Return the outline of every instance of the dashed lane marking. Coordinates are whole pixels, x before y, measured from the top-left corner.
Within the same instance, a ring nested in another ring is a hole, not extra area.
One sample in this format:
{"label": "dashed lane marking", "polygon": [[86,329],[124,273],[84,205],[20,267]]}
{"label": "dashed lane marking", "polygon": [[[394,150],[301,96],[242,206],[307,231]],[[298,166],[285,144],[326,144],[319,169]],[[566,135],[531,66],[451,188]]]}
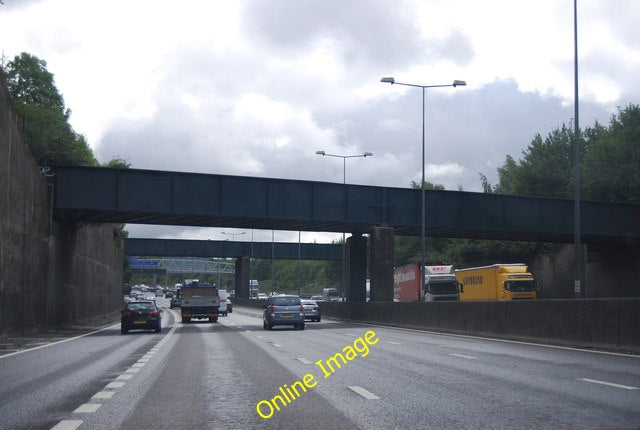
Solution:
{"label": "dashed lane marking", "polygon": [[99,404],[92,403],[88,403],[82,405],[72,412],[77,413],[94,413],[103,405]]}
{"label": "dashed lane marking", "polygon": [[313,363],[305,358],[300,357],[295,359],[303,363],[304,364],[311,364]]}
{"label": "dashed lane marking", "polygon": [[78,428],[83,422],[83,420],[63,420],[50,429],[53,430],[74,430]]}
{"label": "dashed lane marking", "polygon": [[128,380],[132,378],[133,378],[134,375],[132,374],[121,374],[115,379],[120,380]]}
{"label": "dashed lane marking", "polygon": [[102,391],[98,392],[92,396],[92,399],[108,399],[112,397],[115,393],[115,391]]}
{"label": "dashed lane marking", "polygon": [[111,383],[107,384],[105,388],[120,388],[124,386],[125,384],[125,382],[109,382]]}
{"label": "dashed lane marking", "polygon": [[365,389],[361,387],[357,386],[349,386],[348,388],[355,392],[356,393],[369,400],[372,400],[379,399],[379,397]]}
{"label": "dashed lane marking", "polygon": [[449,355],[462,358],[471,359],[476,359],[476,357],[472,356],[465,355],[461,354],[450,353]]}

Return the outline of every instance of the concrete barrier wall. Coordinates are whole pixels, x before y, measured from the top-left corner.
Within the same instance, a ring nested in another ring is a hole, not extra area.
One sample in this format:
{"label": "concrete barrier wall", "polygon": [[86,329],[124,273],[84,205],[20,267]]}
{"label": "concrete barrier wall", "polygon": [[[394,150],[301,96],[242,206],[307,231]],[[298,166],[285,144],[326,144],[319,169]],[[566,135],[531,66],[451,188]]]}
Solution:
{"label": "concrete barrier wall", "polygon": [[640,352],[640,298],[622,298],[618,299],[540,300],[501,302],[443,302],[423,303],[419,302],[405,303],[379,302],[359,303],[351,302],[337,303],[321,302],[320,306],[323,316],[347,320],[458,334],[473,335],[504,339],[530,341],[578,347],[592,347],[621,349]]}
{"label": "concrete barrier wall", "polygon": [[1,72],[0,74],[0,336],[19,335],[33,331],[77,323],[83,320],[113,313],[122,306],[121,290],[123,275],[123,241],[118,235],[119,230],[112,225],[90,226],[65,226],[54,221],[51,216],[51,187],[37,165],[22,137],[20,120],[14,110]]}

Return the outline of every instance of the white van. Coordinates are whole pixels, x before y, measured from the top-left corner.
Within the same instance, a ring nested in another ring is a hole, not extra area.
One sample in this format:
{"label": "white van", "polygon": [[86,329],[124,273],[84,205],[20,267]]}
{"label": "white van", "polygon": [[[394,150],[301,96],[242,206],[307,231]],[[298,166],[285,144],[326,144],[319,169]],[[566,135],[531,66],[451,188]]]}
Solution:
{"label": "white van", "polygon": [[223,289],[218,290],[220,304],[219,309],[219,314],[222,316],[228,316],[228,308],[227,303],[229,296],[228,292],[224,289]]}

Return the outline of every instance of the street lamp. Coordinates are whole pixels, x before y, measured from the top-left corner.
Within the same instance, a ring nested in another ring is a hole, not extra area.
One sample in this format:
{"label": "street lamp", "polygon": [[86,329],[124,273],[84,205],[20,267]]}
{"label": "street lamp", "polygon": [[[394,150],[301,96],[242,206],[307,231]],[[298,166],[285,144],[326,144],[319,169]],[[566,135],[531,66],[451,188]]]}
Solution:
{"label": "street lamp", "polygon": [[246,232],[237,233],[225,232],[224,231],[220,233],[224,235],[228,235],[232,236],[232,241],[234,241],[235,240],[235,236],[244,235]]}
{"label": "street lamp", "polygon": [[425,122],[426,118],[425,109],[425,89],[428,88],[449,87],[466,86],[466,82],[461,80],[454,80],[452,84],[430,85],[421,85],[396,82],[393,77],[383,77],[380,82],[400,85],[421,88],[422,90],[422,170],[421,193],[421,294],[424,295],[425,282],[424,273],[425,260],[426,248],[425,250],[426,232],[425,222],[426,214],[425,185]]}
{"label": "street lamp", "polygon": [[[343,160],[343,185],[346,185],[346,158],[356,158],[360,157],[364,158],[369,157],[374,155],[370,152],[365,152],[361,154],[353,155],[345,155],[329,154],[322,150],[320,150],[315,152],[318,155],[340,158],[344,159]],[[342,265],[342,293],[344,294],[345,281],[346,259],[346,252],[345,248],[346,244],[345,234],[343,231],[343,244],[342,248],[343,252]]]}
{"label": "street lamp", "polygon": [[333,157],[342,158],[343,160],[343,184],[346,184],[346,159],[348,158],[352,158],[363,157],[365,158],[369,156],[373,156],[374,155],[370,152],[365,152],[361,154],[353,155],[339,155],[326,153],[325,151],[316,151],[316,154],[319,155]]}

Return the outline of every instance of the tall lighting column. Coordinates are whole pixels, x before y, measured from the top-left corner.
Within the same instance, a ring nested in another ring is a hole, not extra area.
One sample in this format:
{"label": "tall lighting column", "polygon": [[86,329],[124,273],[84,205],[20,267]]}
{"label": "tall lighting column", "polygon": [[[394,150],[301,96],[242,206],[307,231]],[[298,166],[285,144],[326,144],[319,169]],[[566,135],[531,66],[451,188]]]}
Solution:
{"label": "tall lighting column", "polygon": [[420,88],[422,89],[422,170],[421,193],[421,266],[420,270],[421,276],[421,295],[424,295],[425,282],[424,273],[426,254],[426,228],[425,224],[426,212],[425,187],[425,124],[426,120],[425,97],[425,92],[426,88],[450,87],[466,86],[466,82],[461,80],[454,80],[452,84],[430,85],[422,85],[396,82],[393,77],[383,77],[380,82]]}
{"label": "tall lighting column", "polygon": [[[346,158],[356,158],[360,157],[365,158],[374,155],[370,152],[365,152],[361,154],[353,155],[344,155],[330,154],[323,151],[316,151],[316,154],[324,156],[342,158],[343,160],[343,185],[346,185]],[[345,234],[343,231],[343,240],[342,249],[343,253],[342,260],[342,294],[344,294],[345,282],[346,258],[346,245]]]}
{"label": "tall lighting column", "polygon": [[574,130],[574,297],[579,298],[586,297],[586,291],[582,289],[582,267],[581,236],[580,171],[580,140],[579,117],[578,82],[578,50],[577,27],[577,0],[574,0],[574,112],[575,117]]}

